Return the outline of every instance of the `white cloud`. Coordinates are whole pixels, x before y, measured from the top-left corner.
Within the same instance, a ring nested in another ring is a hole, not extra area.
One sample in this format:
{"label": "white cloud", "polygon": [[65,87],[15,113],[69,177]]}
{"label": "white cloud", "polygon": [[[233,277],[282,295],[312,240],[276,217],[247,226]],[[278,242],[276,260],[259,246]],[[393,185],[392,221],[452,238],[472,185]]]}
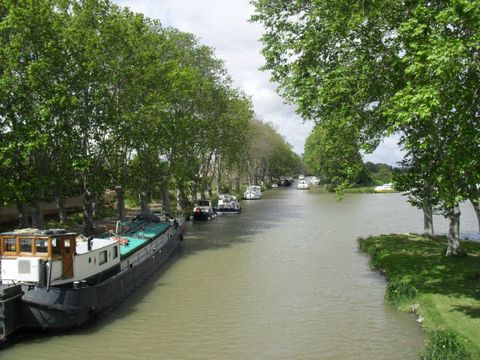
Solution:
{"label": "white cloud", "polygon": [[373,153],[364,155],[364,161],[369,161],[375,163],[384,163],[388,164],[392,166],[399,166],[398,162],[403,158],[403,153],[397,144],[398,144],[399,137],[398,135],[394,135],[384,139],[382,142]]}

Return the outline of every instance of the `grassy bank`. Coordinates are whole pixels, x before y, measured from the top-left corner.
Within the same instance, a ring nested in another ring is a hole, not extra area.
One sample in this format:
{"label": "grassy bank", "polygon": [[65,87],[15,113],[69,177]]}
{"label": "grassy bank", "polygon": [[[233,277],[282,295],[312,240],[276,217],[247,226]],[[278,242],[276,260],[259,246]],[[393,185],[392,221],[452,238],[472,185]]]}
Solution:
{"label": "grassy bank", "polygon": [[426,334],[426,351],[420,355],[422,359],[480,359],[480,243],[468,242],[463,243],[469,255],[465,257],[444,257],[447,244],[446,238],[430,239],[415,235],[383,235],[359,240],[360,248],[371,256],[371,267],[385,273],[388,282],[385,296],[387,300],[397,305],[401,310],[415,312],[423,326]]}

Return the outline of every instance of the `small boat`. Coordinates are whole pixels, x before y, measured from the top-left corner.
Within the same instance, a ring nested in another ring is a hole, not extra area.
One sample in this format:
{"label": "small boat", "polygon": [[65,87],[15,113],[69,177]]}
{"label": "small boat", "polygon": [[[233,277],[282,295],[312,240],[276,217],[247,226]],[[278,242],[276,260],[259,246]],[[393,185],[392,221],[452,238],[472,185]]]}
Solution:
{"label": "small boat", "polygon": [[24,329],[54,332],[71,330],[86,326],[91,323],[100,315],[116,305],[137,288],[177,250],[183,237],[183,218],[172,218],[150,214],[141,214],[129,222],[117,223],[116,232],[112,231],[103,237],[77,237],[75,233],[59,229],[44,230],[24,229],[0,234],[0,257],[1,273],[0,296],[4,305],[0,310],[0,346]]}
{"label": "small boat", "polygon": [[306,190],[310,189],[310,188],[307,181],[305,180],[300,180],[297,185],[297,189],[300,190]]}
{"label": "small boat", "polygon": [[286,187],[291,186],[291,185],[293,182],[293,178],[287,177],[282,176],[278,182],[277,183],[278,186],[282,187]]}
{"label": "small boat", "polygon": [[244,193],[244,198],[248,200],[250,200],[261,199],[262,197],[261,187],[256,185],[251,185],[250,187],[249,185]]}
{"label": "small boat", "polygon": [[216,213],[213,208],[210,200],[199,200],[193,210],[193,215],[192,213],[193,220],[198,221],[207,221],[211,220],[216,217]]}
{"label": "small boat", "polygon": [[235,195],[225,194],[220,194],[218,199],[218,203],[217,205],[214,209],[217,214],[237,214],[241,212],[241,207],[237,198]]}
{"label": "small boat", "polygon": [[387,183],[382,185],[374,187],[374,192],[379,193],[389,192],[393,192],[395,191],[393,185],[393,183]]}
{"label": "small boat", "polygon": [[314,176],[310,179],[310,183],[313,185],[319,185],[320,181],[320,179],[318,177]]}

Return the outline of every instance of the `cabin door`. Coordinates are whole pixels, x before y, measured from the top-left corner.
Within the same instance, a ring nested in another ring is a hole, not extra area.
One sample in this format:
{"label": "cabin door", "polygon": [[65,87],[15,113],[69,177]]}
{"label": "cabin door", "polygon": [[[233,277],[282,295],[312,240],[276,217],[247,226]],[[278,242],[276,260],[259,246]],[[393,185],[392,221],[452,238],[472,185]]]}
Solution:
{"label": "cabin door", "polygon": [[66,238],[64,240],[63,262],[63,274],[64,278],[69,278],[73,277],[73,248],[75,244],[73,240],[74,239]]}

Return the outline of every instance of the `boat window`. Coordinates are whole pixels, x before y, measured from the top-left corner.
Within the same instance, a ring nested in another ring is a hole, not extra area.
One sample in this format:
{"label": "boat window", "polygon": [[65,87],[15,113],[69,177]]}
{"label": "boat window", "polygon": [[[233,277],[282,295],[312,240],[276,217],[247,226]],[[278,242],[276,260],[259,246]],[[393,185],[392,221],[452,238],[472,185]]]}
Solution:
{"label": "boat window", "polygon": [[61,239],[57,238],[52,238],[52,254],[56,255],[61,254],[61,248],[60,243],[61,245]]}
{"label": "boat window", "polygon": [[99,254],[99,265],[105,264],[107,261],[107,251],[105,250],[106,251],[101,251]]}
{"label": "boat window", "polygon": [[16,252],[16,238],[5,238],[5,252]]}
{"label": "boat window", "polygon": [[113,257],[114,259],[118,257],[118,246],[116,246],[112,249],[114,249],[113,252],[114,253]]}
{"label": "boat window", "polygon": [[46,239],[37,239],[35,240],[36,248],[36,253],[42,253],[47,254],[48,252],[48,240]]}
{"label": "boat window", "polygon": [[33,238],[20,238],[20,252],[28,253],[32,253],[33,248],[32,243]]}
{"label": "boat window", "polygon": [[72,253],[71,252],[71,240],[69,239],[64,239],[64,252],[68,254]]}

